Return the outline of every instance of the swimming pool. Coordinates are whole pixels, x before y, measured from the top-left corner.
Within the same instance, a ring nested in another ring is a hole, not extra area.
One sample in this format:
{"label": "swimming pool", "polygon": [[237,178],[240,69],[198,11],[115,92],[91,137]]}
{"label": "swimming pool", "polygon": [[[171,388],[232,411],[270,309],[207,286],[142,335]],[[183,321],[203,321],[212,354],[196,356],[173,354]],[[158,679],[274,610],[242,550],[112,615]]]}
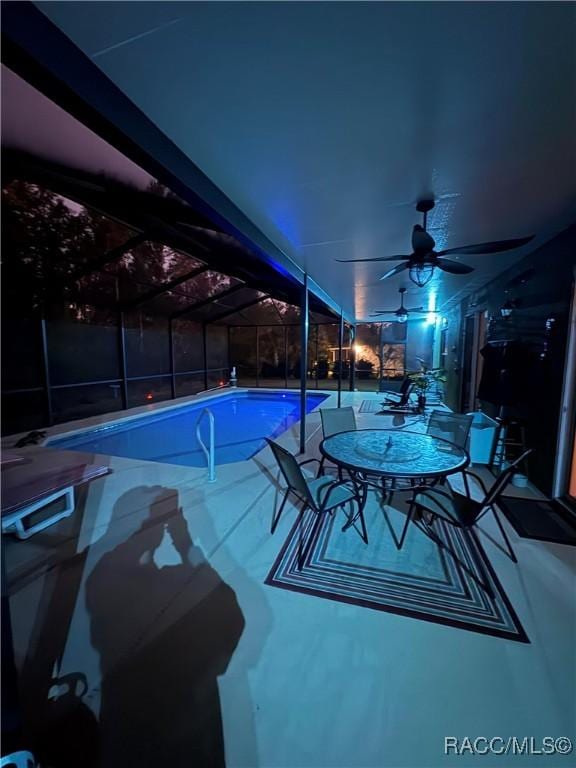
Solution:
{"label": "swimming pool", "polygon": [[[47,441],[50,447],[195,467],[206,467],[206,459],[200,448],[196,435],[197,421],[203,409],[209,407],[215,417],[215,464],[220,465],[249,459],[264,447],[266,437],[275,438],[299,420],[300,394],[294,393],[244,391],[230,393],[166,411],[157,413]],[[307,412],[313,410],[329,396],[324,394],[307,394]],[[202,419],[201,438],[208,444],[208,419]]]}

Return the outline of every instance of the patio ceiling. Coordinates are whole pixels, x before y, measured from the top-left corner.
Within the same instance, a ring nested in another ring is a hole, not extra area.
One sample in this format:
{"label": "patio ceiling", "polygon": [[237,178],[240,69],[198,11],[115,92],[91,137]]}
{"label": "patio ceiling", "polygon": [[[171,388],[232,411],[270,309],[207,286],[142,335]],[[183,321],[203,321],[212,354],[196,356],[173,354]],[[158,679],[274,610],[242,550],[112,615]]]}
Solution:
{"label": "patio ceiling", "polygon": [[[309,274],[345,311],[363,320],[377,307],[396,306],[401,277],[381,283],[382,266],[336,264],[334,258],[355,258],[407,253],[412,225],[419,221],[413,205],[422,195],[433,195],[439,202],[428,223],[438,244],[446,247],[531,234],[538,236],[529,246],[509,253],[465,258],[477,269],[468,277],[439,276],[435,284],[440,306],[449,304],[475,289],[576,219],[576,115],[575,6],[571,3],[124,3],[44,2],[37,5],[279,249]],[[409,283],[411,303],[425,303],[424,294]]]}

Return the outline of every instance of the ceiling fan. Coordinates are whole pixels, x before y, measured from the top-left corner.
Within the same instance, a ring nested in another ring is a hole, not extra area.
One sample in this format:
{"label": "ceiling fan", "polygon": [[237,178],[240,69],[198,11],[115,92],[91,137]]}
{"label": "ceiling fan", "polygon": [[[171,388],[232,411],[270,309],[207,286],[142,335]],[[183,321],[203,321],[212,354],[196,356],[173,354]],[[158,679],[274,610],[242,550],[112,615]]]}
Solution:
{"label": "ceiling fan", "polygon": [[444,257],[454,254],[473,255],[498,252],[510,250],[524,245],[533,239],[533,235],[528,237],[490,242],[435,251],[435,241],[426,230],[428,212],[433,209],[435,204],[433,200],[426,199],[417,202],[416,209],[423,214],[423,225],[415,225],[412,234],[412,244],[413,252],[409,255],[400,255],[362,259],[336,259],[341,262],[375,262],[398,261],[402,262],[381,276],[380,280],[386,279],[408,269],[410,280],[420,287],[426,285],[432,277],[435,268],[453,274],[467,274],[473,271],[474,267]]}
{"label": "ceiling fan", "polygon": [[399,290],[401,298],[401,304],[399,308],[395,310],[380,310],[370,313],[372,315],[376,315],[391,314],[396,316],[397,322],[403,323],[407,322],[410,313],[427,313],[423,306],[408,308],[404,306],[404,296],[406,292],[406,288],[402,286]]}

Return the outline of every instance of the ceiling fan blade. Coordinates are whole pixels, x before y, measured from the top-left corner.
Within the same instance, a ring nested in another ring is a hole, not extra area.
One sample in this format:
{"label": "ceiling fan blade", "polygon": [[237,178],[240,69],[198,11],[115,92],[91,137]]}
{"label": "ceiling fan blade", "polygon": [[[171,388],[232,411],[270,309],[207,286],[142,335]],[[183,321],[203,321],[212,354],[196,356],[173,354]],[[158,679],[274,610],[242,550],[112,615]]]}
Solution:
{"label": "ceiling fan blade", "polygon": [[412,257],[408,255],[395,255],[397,256],[383,257],[370,258],[360,259],[335,259],[335,261],[342,263],[371,262],[382,262],[391,261],[408,260]]}
{"label": "ceiling fan blade", "polygon": [[409,263],[402,263],[387,272],[378,279],[380,280],[384,280],[401,272],[409,268]]}
{"label": "ceiling fan blade", "polygon": [[205,234],[209,236],[218,235],[222,235],[223,233],[217,230],[213,230],[183,221],[176,221],[175,223],[179,225],[196,231],[201,234]]}
{"label": "ceiling fan blade", "polygon": [[413,229],[412,238],[412,246],[415,252],[428,252],[433,250],[435,245],[434,239],[419,225],[415,225]]}
{"label": "ceiling fan blade", "polygon": [[527,237],[507,240],[496,241],[442,250],[436,255],[440,256],[454,254],[473,255],[478,254],[495,253],[510,250],[521,247],[531,241],[535,237],[532,235]]}
{"label": "ceiling fan blade", "polygon": [[423,306],[419,306],[421,307],[406,308],[406,311],[409,312],[420,312],[425,311]]}
{"label": "ceiling fan blade", "polygon": [[385,310],[381,311],[375,311],[369,314],[373,315],[392,314],[396,314],[396,311],[398,310]]}
{"label": "ceiling fan blade", "polygon": [[436,266],[446,272],[453,274],[468,274],[475,270],[474,268],[468,265],[452,260],[444,258],[438,258]]}

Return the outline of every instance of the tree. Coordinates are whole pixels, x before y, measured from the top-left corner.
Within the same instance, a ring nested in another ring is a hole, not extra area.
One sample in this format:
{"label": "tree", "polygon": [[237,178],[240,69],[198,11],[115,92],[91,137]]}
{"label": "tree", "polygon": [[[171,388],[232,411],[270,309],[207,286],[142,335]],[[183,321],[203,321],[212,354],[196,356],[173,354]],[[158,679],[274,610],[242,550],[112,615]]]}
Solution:
{"label": "tree", "polygon": [[[27,181],[15,180],[6,185],[2,191],[4,208],[3,235],[5,266],[5,297],[23,311],[36,310],[45,301],[66,307],[75,319],[83,319],[84,312],[79,305],[93,304],[90,320],[94,321],[99,306],[109,308],[115,306],[117,301],[130,302],[156,287],[192,271],[203,263],[199,260],[160,242],[146,241],[100,269],[89,271],[90,264],[134,237],[136,232],[113,218],[73,201],[42,186]],[[231,286],[233,278],[207,270],[188,283],[183,284],[147,307],[157,314],[171,314],[207,296],[214,295]],[[171,196],[170,192],[156,182],[152,182],[149,191],[164,197]],[[85,274],[77,278],[78,272],[83,270]]]}

